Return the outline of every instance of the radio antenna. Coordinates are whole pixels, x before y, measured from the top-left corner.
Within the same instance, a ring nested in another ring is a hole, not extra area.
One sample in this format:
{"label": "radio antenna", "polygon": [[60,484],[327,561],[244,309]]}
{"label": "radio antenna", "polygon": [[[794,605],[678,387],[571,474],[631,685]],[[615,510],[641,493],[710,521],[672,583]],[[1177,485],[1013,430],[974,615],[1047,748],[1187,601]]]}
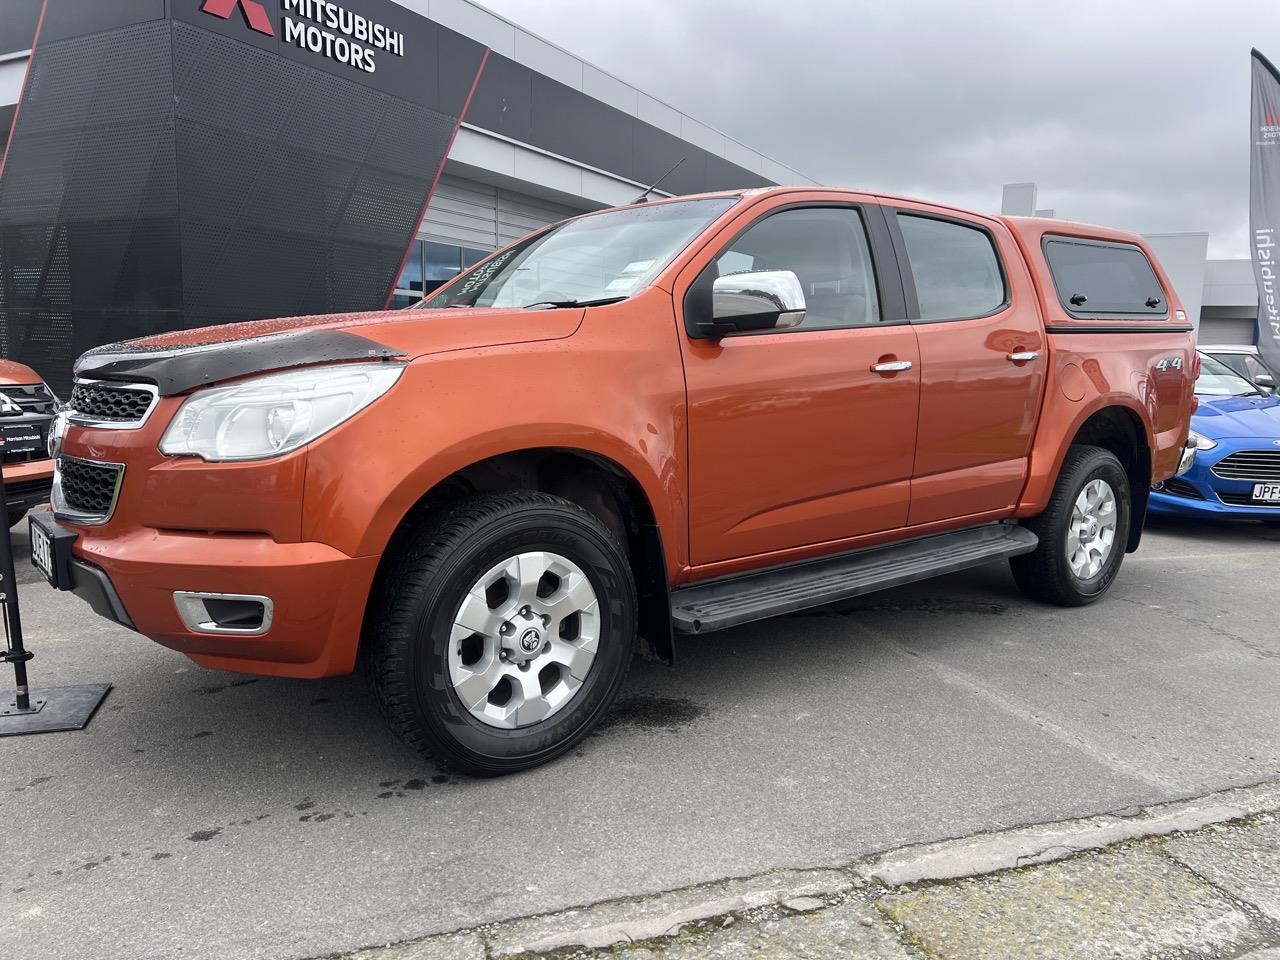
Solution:
{"label": "radio antenna", "polygon": [[655,191],[657,187],[667,179],[688,157],[682,157],[665,173],[638,197],[633,202],[633,204],[643,204],[648,202],[649,195]]}

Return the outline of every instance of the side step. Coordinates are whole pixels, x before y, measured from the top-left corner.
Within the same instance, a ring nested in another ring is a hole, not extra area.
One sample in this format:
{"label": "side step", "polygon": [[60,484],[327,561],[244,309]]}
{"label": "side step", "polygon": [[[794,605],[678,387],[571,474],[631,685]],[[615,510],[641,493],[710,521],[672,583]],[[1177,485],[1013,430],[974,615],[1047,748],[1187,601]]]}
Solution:
{"label": "side step", "polygon": [[998,523],[849,553],[686,587],[672,592],[672,615],[675,631],[684,634],[700,634],[879,591],[1030,552],[1038,546],[1038,537],[1026,528],[1010,523]]}

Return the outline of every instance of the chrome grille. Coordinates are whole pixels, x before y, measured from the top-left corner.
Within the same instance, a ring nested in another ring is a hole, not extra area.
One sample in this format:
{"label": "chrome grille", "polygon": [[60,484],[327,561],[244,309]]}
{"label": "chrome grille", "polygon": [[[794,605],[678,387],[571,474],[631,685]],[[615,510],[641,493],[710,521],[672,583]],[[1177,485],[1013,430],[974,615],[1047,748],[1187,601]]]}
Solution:
{"label": "chrome grille", "polygon": [[54,484],[53,502],[56,514],[74,522],[94,524],[107,522],[114,510],[124,470],[123,464],[105,463],[61,455],[57,461]]}
{"label": "chrome grille", "polygon": [[1280,481],[1280,449],[1270,450],[1240,451],[1222,459],[1211,468],[1212,473],[1223,479],[1235,480]]}
{"label": "chrome grille", "polygon": [[73,388],[70,404],[70,420],[76,424],[120,428],[131,428],[139,426],[145,421],[156,400],[157,392],[154,387],[136,384],[116,384],[92,381],[78,381]]}

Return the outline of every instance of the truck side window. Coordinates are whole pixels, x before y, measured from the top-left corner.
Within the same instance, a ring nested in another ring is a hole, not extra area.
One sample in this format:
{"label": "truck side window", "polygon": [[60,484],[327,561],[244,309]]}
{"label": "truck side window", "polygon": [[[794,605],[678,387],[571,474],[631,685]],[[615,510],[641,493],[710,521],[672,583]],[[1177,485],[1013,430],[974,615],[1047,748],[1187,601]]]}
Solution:
{"label": "truck side window", "polygon": [[749,271],[790,270],[801,280],[806,300],[806,315],[796,331],[839,328],[879,323],[880,307],[867,235],[859,211],[845,206],[786,209],[766,217],[737,238],[714,262],[719,276]]}
{"label": "truck side window", "polygon": [[1005,304],[1007,295],[1003,274],[991,237],[983,230],[951,221],[899,213],[897,219],[907,252],[910,272],[914,280],[919,307],[919,320],[949,320],[989,316]]}
{"label": "truck side window", "polygon": [[1075,316],[1091,316],[1099,314],[1120,314],[1165,318],[1168,313],[1167,297],[1142,249],[1130,244],[1051,237],[1044,241],[1044,251],[1060,301],[1067,312]]}

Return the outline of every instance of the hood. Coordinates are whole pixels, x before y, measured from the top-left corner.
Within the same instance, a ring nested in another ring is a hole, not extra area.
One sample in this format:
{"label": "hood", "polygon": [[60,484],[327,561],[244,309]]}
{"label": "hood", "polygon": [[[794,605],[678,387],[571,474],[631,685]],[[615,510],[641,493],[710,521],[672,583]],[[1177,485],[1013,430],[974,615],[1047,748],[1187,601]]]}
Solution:
{"label": "hood", "polygon": [[472,309],[404,310],[261,320],[184,330],[101,347],[84,354],[75,365],[77,378],[131,380],[156,384],[163,396],[179,393],[204,385],[254,374],[316,364],[371,359],[413,358],[435,353],[564,338],[575,333],[585,312],[581,309],[528,310],[523,309]]}
{"label": "hood", "polygon": [[1268,439],[1280,438],[1280,398],[1273,396],[1248,396],[1216,398],[1199,397],[1199,405],[1192,419],[1192,429],[1210,439],[1243,438],[1258,437]]}
{"label": "hood", "polygon": [[41,384],[42,378],[30,367],[11,360],[0,360],[0,386],[28,385]]}

